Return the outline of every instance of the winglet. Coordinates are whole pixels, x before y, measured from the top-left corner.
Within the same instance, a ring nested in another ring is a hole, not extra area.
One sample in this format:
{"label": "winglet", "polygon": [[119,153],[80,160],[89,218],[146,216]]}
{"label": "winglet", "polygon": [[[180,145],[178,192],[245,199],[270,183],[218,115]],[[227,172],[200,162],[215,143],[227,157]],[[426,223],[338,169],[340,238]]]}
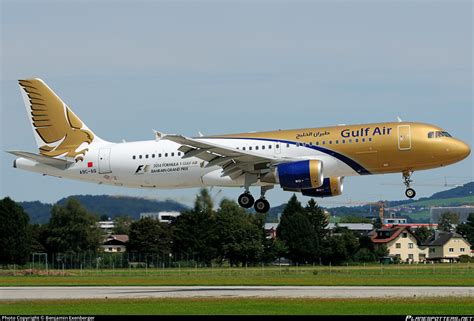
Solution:
{"label": "winglet", "polygon": [[158,141],[164,138],[166,135],[165,133],[158,131],[154,129],[153,130],[156,142],[157,141]]}

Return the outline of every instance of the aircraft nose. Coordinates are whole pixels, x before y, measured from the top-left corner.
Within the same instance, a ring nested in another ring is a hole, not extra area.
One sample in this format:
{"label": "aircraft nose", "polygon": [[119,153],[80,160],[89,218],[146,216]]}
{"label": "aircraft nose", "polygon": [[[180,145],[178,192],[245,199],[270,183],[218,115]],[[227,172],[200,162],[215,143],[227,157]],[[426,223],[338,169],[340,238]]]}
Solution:
{"label": "aircraft nose", "polygon": [[460,159],[463,159],[469,156],[471,152],[470,146],[460,140],[456,145],[456,147],[455,149]]}

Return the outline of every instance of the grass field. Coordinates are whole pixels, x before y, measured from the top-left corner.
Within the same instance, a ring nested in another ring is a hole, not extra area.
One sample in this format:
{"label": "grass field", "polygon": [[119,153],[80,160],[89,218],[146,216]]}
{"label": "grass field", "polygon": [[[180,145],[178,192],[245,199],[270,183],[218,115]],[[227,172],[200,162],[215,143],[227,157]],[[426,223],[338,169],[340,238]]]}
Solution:
{"label": "grass field", "polygon": [[180,315],[192,314],[209,315],[273,315],[344,314],[375,314],[398,315],[415,314],[442,315],[470,315],[474,314],[474,300],[467,298],[415,298],[411,300],[394,298],[389,300],[384,299],[272,299],[254,298],[250,299],[216,298],[197,298],[193,299],[161,299],[73,300],[4,301],[0,301],[0,315],[16,315],[61,314],[72,315],[121,314]]}
{"label": "grass field", "polygon": [[[161,286],[184,285],[273,285],[277,286],[294,285],[345,285],[354,286],[358,285],[389,286],[405,285],[422,286],[474,286],[474,265],[467,263],[463,264],[379,265],[368,265],[328,267],[329,266],[285,267],[219,268],[187,268],[145,269],[75,270],[65,270],[62,276],[63,271],[49,270],[50,275],[31,275],[26,271],[14,271],[0,270],[0,285],[5,286],[102,286],[112,285],[116,286],[149,285]],[[40,273],[45,274],[45,270]]]}

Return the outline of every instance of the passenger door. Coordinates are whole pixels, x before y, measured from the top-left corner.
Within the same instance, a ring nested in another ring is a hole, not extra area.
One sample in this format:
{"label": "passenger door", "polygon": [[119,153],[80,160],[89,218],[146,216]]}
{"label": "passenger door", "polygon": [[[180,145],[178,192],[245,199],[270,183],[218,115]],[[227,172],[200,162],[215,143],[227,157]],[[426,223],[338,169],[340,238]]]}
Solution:
{"label": "passenger door", "polygon": [[99,174],[102,174],[111,173],[110,160],[110,153],[111,149],[109,148],[104,148],[99,150],[99,162],[98,160],[99,168]]}
{"label": "passenger door", "polygon": [[397,127],[398,133],[398,146],[399,150],[410,150],[411,148],[411,130],[410,125],[400,125]]}

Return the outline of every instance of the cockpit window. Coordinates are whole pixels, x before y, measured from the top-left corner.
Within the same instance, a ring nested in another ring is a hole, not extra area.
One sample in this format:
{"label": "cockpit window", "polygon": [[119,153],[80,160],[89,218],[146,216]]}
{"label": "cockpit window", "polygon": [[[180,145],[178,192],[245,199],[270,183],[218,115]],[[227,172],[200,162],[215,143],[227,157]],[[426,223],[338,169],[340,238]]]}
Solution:
{"label": "cockpit window", "polygon": [[444,131],[435,131],[437,132],[430,131],[432,132],[428,132],[428,138],[432,138],[437,137],[435,138],[444,137],[452,137],[448,132]]}

